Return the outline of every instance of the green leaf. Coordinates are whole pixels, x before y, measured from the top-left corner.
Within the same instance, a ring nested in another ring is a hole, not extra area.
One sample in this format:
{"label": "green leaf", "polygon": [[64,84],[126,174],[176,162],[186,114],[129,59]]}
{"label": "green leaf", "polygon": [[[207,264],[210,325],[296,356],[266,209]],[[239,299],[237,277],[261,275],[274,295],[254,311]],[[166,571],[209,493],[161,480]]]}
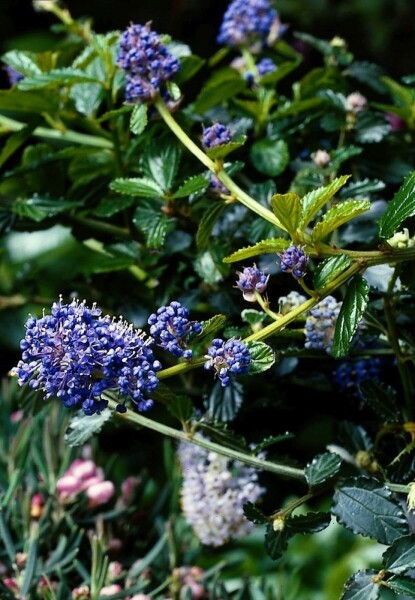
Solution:
{"label": "green leaf", "polygon": [[104,84],[95,77],[90,76],[81,70],[68,67],[69,68],[56,69],[46,72],[42,72],[36,75],[26,77],[18,83],[18,89],[22,91],[57,87],[65,85],[72,85],[78,83],[97,83]]}
{"label": "green leaf", "polygon": [[179,167],[181,156],[181,148],[175,140],[163,138],[164,139],[154,140],[148,144],[141,158],[140,163],[144,173],[147,177],[154,180],[160,186],[163,191],[167,192],[171,190]]}
{"label": "green leaf", "polygon": [[415,564],[415,535],[411,534],[397,539],[393,543],[383,554],[383,568],[387,571],[398,575],[404,573],[410,569],[413,569]]}
{"label": "green leaf", "polygon": [[39,123],[40,119],[36,119],[30,124],[24,127],[20,130],[13,133],[8,138],[1,151],[0,156],[0,168],[31,136],[34,130]]}
{"label": "green leaf", "polygon": [[261,452],[265,449],[275,444],[294,438],[294,434],[288,432],[282,433],[284,434],[273,436],[268,436],[258,444],[254,446],[252,451],[255,455]]}
{"label": "green leaf", "polygon": [[274,213],[285,228],[290,233],[291,237],[295,237],[297,229],[301,219],[301,212],[302,208],[300,198],[296,193],[288,193],[286,194],[276,194],[271,197],[271,206]]}
{"label": "green leaf", "polygon": [[199,114],[204,113],[215,106],[223,104],[231,97],[235,96],[247,86],[247,83],[234,68],[224,68],[216,72],[208,81],[199,94],[194,104],[194,110]]}
{"label": "green leaf", "polygon": [[342,189],[339,195],[343,198],[359,198],[367,196],[372,193],[381,191],[386,187],[384,182],[380,180],[376,179],[371,180],[371,179],[366,178],[358,181],[354,181],[350,183]]}
{"label": "green leaf", "polygon": [[366,143],[379,143],[391,130],[391,125],[384,116],[379,115],[375,115],[372,113],[367,113],[358,117],[356,125],[356,137],[357,141],[363,144]]}
{"label": "green leaf", "polygon": [[188,397],[184,396],[177,396],[167,404],[167,408],[170,413],[182,423],[189,421],[192,416],[193,412],[193,406],[192,402]]}
{"label": "green leaf", "polygon": [[224,210],[226,205],[224,201],[216,200],[208,208],[200,221],[196,236],[196,244],[198,248],[202,250],[208,247],[210,241],[212,229]]}
{"label": "green leaf", "polygon": [[313,285],[316,290],[323,288],[351,265],[351,259],[346,255],[340,255],[338,256],[333,256],[321,262],[316,268],[313,275]]}
{"label": "green leaf", "polygon": [[177,83],[170,81],[169,80],[166,84],[167,90],[173,101],[177,101],[181,98],[182,94],[180,88],[177,84]]}
{"label": "green leaf", "polygon": [[401,576],[396,576],[388,579],[387,584],[392,590],[400,595],[403,594],[412,598],[415,598],[415,580],[412,578]]}
{"label": "green leaf", "polygon": [[65,434],[65,442],[71,447],[82,445],[91,438],[94,434],[99,432],[107,421],[111,418],[112,412],[110,409],[106,408],[99,413],[92,415],[85,415],[82,411],[78,411],[71,420]]}
{"label": "green leaf", "polygon": [[235,449],[241,451],[247,451],[247,445],[245,439],[241,436],[235,434],[235,433],[228,429],[228,424],[216,421],[210,422],[206,420],[200,420],[197,424],[197,431],[201,430],[204,433],[213,441],[226,447]]}
{"label": "green leaf", "polygon": [[379,381],[374,379],[370,380],[364,380],[359,385],[359,390],[364,400],[372,409],[377,416],[379,418],[388,423],[393,423],[400,422],[403,418],[401,410],[398,406],[396,391]]}
{"label": "green leaf", "polygon": [[292,516],[286,519],[286,527],[293,533],[307,534],[308,533],[315,533],[323,530],[329,526],[331,521],[331,514],[323,512],[308,512],[307,514]]}
{"label": "green leaf", "polygon": [[339,455],[335,453],[327,452],[315,457],[305,468],[305,475],[308,485],[313,488],[326,482],[336,476],[340,469],[342,461]]}
{"label": "green leaf", "polygon": [[82,203],[73,201],[74,202],[53,199],[46,197],[42,197],[36,194],[35,194],[30,198],[17,200],[13,206],[13,212],[22,218],[28,218],[36,222],[40,222],[44,220],[55,216],[72,208],[82,205]]}
{"label": "green leaf", "polygon": [[379,235],[384,238],[389,238],[397,231],[405,219],[415,215],[415,170],[404,179],[403,184],[396,194],[391,202],[389,202],[387,209],[379,221]]}
{"label": "green leaf", "polygon": [[163,246],[169,225],[169,221],[165,215],[159,211],[139,206],[134,213],[133,222],[135,226],[143,232],[146,238],[147,246],[151,248],[159,248]]}
{"label": "green leaf", "polygon": [[373,581],[373,577],[379,573],[372,569],[370,570],[360,571],[354,574],[345,584],[345,590],[340,600],[378,600],[379,596],[379,585]]}
{"label": "green leaf", "polygon": [[240,249],[223,259],[223,263],[231,263],[244,260],[261,254],[282,252],[287,249],[290,244],[289,240],[282,238],[270,238],[272,239],[262,240],[253,246],[247,247]]}
{"label": "green leaf", "polygon": [[329,233],[340,227],[340,226],[370,209],[370,200],[346,200],[330,208],[324,216],[321,221],[317,223],[312,232],[312,237],[314,243],[322,239]]}
{"label": "green leaf", "polygon": [[265,371],[269,369],[275,362],[275,354],[270,346],[269,346],[263,342],[253,341],[249,341],[245,343],[249,350],[251,357],[251,361],[249,365],[249,374],[251,375],[260,373]]}
{"label": "green leaf", "polygon": [[401,484],[412,482],[415,476],[415,442],[411,442],[405,446],[405,447],[392,461],[387,467],[385,471],[386,477],[392,482],[397,482]]}
{"label": "green leaf", "polygon": [[160,198],[163,194],[163,190],[156,181],[148,178],[119,178],[114,180],[110,184],[110,189],[121,194],[124,194],[132,196],[137,196],[147,198]]}
{"label": "green leaf", "polygon": [[381,77],[384,71],[378,65],[365,61],[355,61],[350,65],[349,65],[346,72],[348,76],[352,77],[365,84],[370,86],[371,88],[380,93],[384,93],[386,90],[386,85],[381,81]]}
{"label": "green leaf", "polygon": [[12,50],[4,54],[1,58],[3,62],[25,76],[34,76],[40,74],[41,70],[35,61],[36,55],[30,52],[21,51],[17,50]]}
{"label": "green leaf", "polygon": [[239,381],[232,380],[229,386],[223,388],[219,382],[215,382],[206,402],[206,407],[207,413],[210,419],[226,423],[232,421],[238,413],[243,401],[243,386]]}
{"label": "green leaf", "polygon": [[259,329],[267,316],[266,313],[253,309],[244,309],[241,313],[241,317],[243,321],[247,322],[252,328],[252,329],[256,330],[259,325]]}
{"label": "green leaf", "polygon": [[288,542],[294,533],[292,531],[285,527],[281,530],[277,531],[274,531],[272,523],[268,523],[265,538],[265,547],[270,557],[274,560],[276,560],[281,557],[281,556],[288,546]]}
{"label": "green leaf", "polygon": [[277,176],[284,172],[290,161],[288,146],[284,140],[277,140],[263,139],[255,142],[252,146],[250,152],[250,158],[254,166],[259,172],[272,177]]}
{"label": "green leaf", "polygon": [[348,284],[346,294],[344,299],[337,319],[331,354],[336,358],[341,358],[347,355],[351,342],[363,315],[367,305],[370,287],[368,283],[361,275],[357,274]]}
{"label": "green leaf", "polygon": [[222,327],[226,323],[227,317],[221,314],[218,314],[208,320],[201,321],[202,328],[202,332],[197,336],[198,341],[199,340],[208,335],[216,331]]}
{"label": "green leaf", "polygon": [[41,114],[44,112],[52,112],[58,109],[59,96],[52,93],[47,95],[37,92],[22,92],[16,88],[13,88],[9,90],[0,90],[0,110],[10,110],[16,112],[23,112]]}
{"label": "green leaf", "polygon": [[209,181],[205,175],[196,175],[191,177],[184,182],[172,196],[174,199],[187,197],[193,194],[199,193],[205,191],[209,186]]}
{"label": "green leaf", "polygon": [[351,176],[347,175],[335,179],[328,185],[312,191],[302,198],[303,214],[302,213],[301,227],[304,229],[323,207],[327,202],[333,198],[333,197]]}
{"label": "green leaf", "polygon": [[191,55],[189,56],[185,56],[180,59],[180,68],[179,72],[175,75],[175,82],[179,85],[189,80],[204,66],[205,60],[195,55]]}
{"label": "green leaf", "polygon": [[218,160],[223,159],[229,154],[244,145],[247,138],[244,134],[235,138],[231,141],[225,144],[222,144],[206,149],[206,154],[213,160]]}
{"label": "green leaf", "polygon": [[269,522],[269,518],[259,509],[251,502],[248,502],[243,505],[243,510],[244,514],[247,519],[255,524],[264,524]]}
{"label": "green leaf", "polygon": [[394,498],[391,491],[378,480],[364,477],[356,477],[347,479],[334,494],[332,512],[340,523],[355,533],[375,539],[380,543],[389,545],[403,535],[408,535],[408,522],[399,500]]}
{"label": "green leaf", "polygon": [[194,267],[199,276],[208,284],[215,284],[223,280],[224,275],[219,267],[220,265],[216,262],[215,258],[212,253],[206,250],[206,251],[199,253],[194,261]]}
{"label": "green leaf", "polygon": [[146,104],[140,104],[135,106],[131,115],[130,122],[130,129],[134,134],[138,135],[142,133],[147,125],[148,119],[148,108]]}

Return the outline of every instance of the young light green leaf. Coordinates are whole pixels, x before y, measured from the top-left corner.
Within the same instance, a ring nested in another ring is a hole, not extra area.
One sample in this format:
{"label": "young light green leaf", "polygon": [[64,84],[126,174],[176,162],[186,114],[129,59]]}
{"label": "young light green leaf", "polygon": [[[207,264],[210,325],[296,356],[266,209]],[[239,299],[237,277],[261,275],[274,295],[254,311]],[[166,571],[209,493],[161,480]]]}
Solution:
{"label": "young light green leaf", "polygon": [[337,192],[346,182],[351,176],[347,175],[334,179],[329,185],[312,191],[302,198],[302,217],[300,225],[304,229],[328,201],[332,199]]}
{"label": "young light green leaf", "polygon": [[231,141],[225,144],[222,144],[206,149],[206,153],[212,160],[216,160],[223,159],[229,154],[242,146],[245,142],[247,138],[244,134],[240,136],[235,138]]}
{"label": "young light green leaf", "polygon": [[294,193],[289,193],[285,194],[274,194],[271,199],[271,206],[274,213],[282,224],[290,234],[292,237],[296,235],[296,231],[301,219],[301,206],[300,197]]}
{"label": "young light green leaf", "polygon": [[313,275],[313,285],[316,290],[323,288],[351,265],[351,259],[346,255],[340,255],[338,256],[333,256],[321,262],[316,268]]}
{"label": "young light green leaf", "polygon": [[409,533],[407,520],[399,500],[394,498],[391,491],[377,479],[364,477],[354,477],[344,481],[342,485],[334,494],[332,512],[340,523],[355,533],[375,539],[380,543],[389,545],[400,537]]}
{"label": "young light green leaf", "polygon": [[130,129],[136,136],[142,133],[147,125],[148,119],[148,108],[146,104],[138,104],[134,106],[134,108],[130,120]]}
{"label": "young light green leaf", "polygon": [[410,569],[413,569],[415,564],[415,534],[401,537],[394,541],[392,545],[387,549],[383,555],[383,567],[385,570],[398,575],[404,573]]}
{"label": "young light green leaf", "polygon": [[147,198],[159,198],[163,195],[163,191],[157,182],[149,178],[119,178],[114,180],[110,184],[110,189],[121,194],[123,194]]}
{"label": "young light green leaf", "polygon": [[269,346],[263,342],[254,341],[250,341],[246,343],[249,350],[251,357],[251,362],[249,365],[249,375],[257,374],[267,370],[275,363],[275,354],[270,346]]}
{"label": "young light green leaf", "polygon": [[371,570],[359,571],[353,575],[346,583],[343,595],[341,596],[341,600],[379,600],[379,585],[374,582],[373,578],[378,572],[372,569]]}
{"label": "young light green leaf", "polygon": [[180,88],[177,84],[177,83],[170,81],[166,83],[167,90],[173,100],[173,101],[177,101],[181,98],[182,94]]}
{"label": "young light green leaf", "polygon": [[100,412],[93,415],[85,415],[82,411],[78,411],[71,420],[65,434],[65,442],[71,447],[82,445],[91,438],[94,434],[99,432],[107,421],[111,418],[112,414],[111,409],[106,408]]}
{"label": "young light green leaf", "polygon": [[360,322],[367,305],[369,293],[369,284],[362,276],[358,274],[350,282],[337,319],[331,354],[336,358],[341,358],[348,354],[349,347]]}
{"label": "young light green leaf", "polygon": [[210,205],[204,214],[200,221],[196,236],[196,244],[199,249],[205,249],[209,244],[213,227],[221,215],[226,206],[224,201],[216,201]]}
{"label": "young light green leaf", "polygon": [[312,237],[314,243],[322,239],[329,233],[340,227],[342,225],[370,209],[370,200],[348,200],[338,204],[329,209],[321,221],[317,223],[312,232]]}
{"label": "young light green leaf", "polygon": [[38,75],[42,72],[41,70],[35,61],[36,56],[32,53],[23,51],[16,50],[12,50],[4,54],[1,58],[3,62],[11,67],[19,73],[25,76],[34,76]]}
{"label": "young light green leaf", "polygon": [[67,67],[69,68],[56,69],[46,72],[42,72],[32,76],[26,77],[18,83],[18,89],[22,91],[57,87],[65,85],[72,85],[78,83],[99,83],[102,85],[105,83],[94,77],[87,75],[84,71]]}
{"label": "young light green leaf", "polygon": [[256,256],[260,254],[271,253],[277,253],[282,252],[287,249],[290,244],[289,240],[282,238],[272,238],[270,239],[263,240],[252,246],[243,248],[224,258],[222,262],[228,263],[232,263]]}
{"label": "young light green leaf", "polygon": [[209,181],[205,175],[196,175],[191,177],[184,182],[172,196],[174,198],[184,198],[197,193],[203,192],[209,185]]}
{"label": "young light green leaf", "polygon": [[322,484],[336,476],[340,469],[342,461],[339,455],[331,452],[326,452],[315,457],[305,468],[305,475],[308,485],[312,488]]}
{"label": "young light green leaf", "polygon": [[253,309],[244,309],[241,314],[242,320],[248,323],[254,329],[262,324],[267,317],[266,313]]}
{"label": "young light green leaf", "polygon": [[265,139],[255,141],[251,148],[250,155],[252,163],[259,172],[272,177],[280,175],[287,167],[290,159],[288,146],[285,141],[281,139],[277,140]]}
{"label": "young light green leaf", "polygon": [[152,179],[166,192],[172,189],[177,173],[179,167],[181,156],[181,148],[175,140],[168,139],[164,139],[154,140],[148,144],[141,158],[140,163],[144,173],[148,178]]}
{"label": "young light green leaf", "polygon": [[392,201],[388,204],[388,208],[379,221],[379,235],[384,238],[389,238],[397,231],[404,220],[415,215],[415,171],[413,171],[405,178],[403,184],[394,197]]}

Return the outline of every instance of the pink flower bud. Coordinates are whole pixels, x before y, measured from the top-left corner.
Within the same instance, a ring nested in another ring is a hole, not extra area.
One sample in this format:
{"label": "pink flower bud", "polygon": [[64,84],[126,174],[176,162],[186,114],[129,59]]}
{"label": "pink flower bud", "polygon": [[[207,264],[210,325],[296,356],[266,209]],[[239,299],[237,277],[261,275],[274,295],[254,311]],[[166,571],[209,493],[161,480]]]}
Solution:
{"label": "pink flower bud", "polygon": [[114,484],[110,481],[101,481],[103,482],[96,483],[91,486],[86,490],[86,494],[89,500],[89,507],[94,507],[99,505],[104,504],[114,495],[115,491]]}
{"label": "pink flower bud", "polygon": [[116,584],[111,584],[113,585],[106,586],[100,590],[100,596],[110,596],[119,592],[122,591],[122,587],[120,585]]}
{"label": "pink flower bud", "polygon": [[70,466],[69,470],[70,474],[74,476],[78,479],[85,480],[92,477],[96,476],[97,472],[97,468],[95,464],[92,460],[86,460],[78,459]]}
{"label": "pink flower bud", "polygon": [[112,581],[118,578],[122,574],[123,568],[121,563],[117,561],[113,561],[109,563],[108,568],[108,572],[107,576],[109,577],[110,581]]}
{"label": "pink flower bud", "polygon": [[83,489],[82,484],[79,479],[74,476],[70,474],[64,474],[57,482],[57,490],[58,494],[61,498],[65,498],[76,495]]}

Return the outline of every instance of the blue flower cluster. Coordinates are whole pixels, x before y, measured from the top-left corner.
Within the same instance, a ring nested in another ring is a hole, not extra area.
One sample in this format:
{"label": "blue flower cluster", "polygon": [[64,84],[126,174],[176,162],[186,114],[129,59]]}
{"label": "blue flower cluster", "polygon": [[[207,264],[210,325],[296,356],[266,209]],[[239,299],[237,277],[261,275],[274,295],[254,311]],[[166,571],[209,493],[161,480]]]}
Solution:
{"label": "blue flower cluster", "polygon": [[251,361],[251,356],[248,348],[245,343],[239,340],[233,339],[227,341],[217,338],[212,340],[212,345],[209,347],[207,357],[208,359],[204,366],[205,369],[215,369],[217,375],[221,383],[222,387],[227,387],[230,383],[230,378],[229,374],[240,375],[248,374],[249,365]]}
{"label": "blue flower cluster", "polygon": [[341,306],[341,302],[337,302],[335,298],[331,296],[327,296],[312,309],[307,317],[305,327],[305,333],[306,337],[305,348],[312,349],[322,349],[330,353],[333,341],[336,322]]}
{"label": "blue flower cluster", "polygon": [[185,338],[191,333],[199,334],[202,330],[202,326],[198,321],[189,321],[189,311],[178,302],[174,301],[168,306],[161,306],[156,313],[151,314],[148,320],[150,326],[150,333],[153,337],[158,345],[177,357],[182,357],[189,360],[192,356],[192,351],[186,348]]}
{"label": "blue flower cluster", "polygon": [[342,391],[349,391],[353,396],[360,397],[359,384],[363,381],[370,379],[379,379],[383,363],[382,359],[378,357],[372,357],[356,360],[346,360],[341,362],[334,372],[334,381]]}
{"label": "blue flower cluster", "polygon": [[149,24],[144,25],[132,24],[125,31],[121,38],[117,58],[117,64],[127,73],[126,96],[127,101],[133,102],[139,100],[145,102],[152,101],[163,92],[163,87],[167,81],[171,79],[180,68],[180,63],[161,42],[158,34],[151,29]]}
{"label": "blue flower cluster", "polygon": [[265,291],[268,283],[269,277],[259,270],[254,263],[253,267],[244,268],[242,272],[238,272],[239,279],[236,283],[239,290],[243,292],[244,299],[250,302],[256,302],[255,292],[262,293]]}
{"label": "blue flower cluster", "polygon": [[292,245],[283,253],[279,255],[281,261],[280,266],[282,271],[286,273],[292,273],[296,279],[300,279],[304,277],[306,270],[308,262],[308,257],[302,248],[297,246]]}
{"label": "blue flower cluster", "polygon": [[[61,299],[52,305],[51,314],[38,319],[30,317],[26,324],[26,334],[21,343],[22,357],[14,371],[21,386],[27,383],[34,389],[43,390],[45,399],[55,396],[59,398],[66,407],[82,407],[85,414],[91,415],[104,409],[108,402],[100,397],[106,389],[118,389],[122,396],[129,397],[140,411],[145,411],[152,407],[153,401],[145,396],[151,394],[158,385],[157,371],[161,369],[161,363],[154,358],[151,348],[153,340],[124,321],[112,319],[108,316],[101,317],[101,310],[94,305],[90,309],[85,303],[74,300],[69,304],[63,304]],[[119,404],[119,412],[125,412],[124,404]]]}
{"label": "blue flower cluster", "polygon": [[256,66],[258,71],[259,76],[264,76],[273,72],[277,70],[277,67],[273,60],[269,58],[264,58],[258,62]]}
{"label": "blue flower cluster", "polygon": [[274,23],[278,18],[278,14],[276,10],[272,9],[269,0],[233,0],[226,10],[217,40],[219,44],[231,46],[249,46],[258,41],[265,42],[270,33]]}
{"label": "blue flower cluster", "polygon": [[203,129],[203,145],[207,148],[211,148],[215,147],[219,145],[226,144],[230,142],[232,138],[232,133],[228,127],[220,123],[216,123],[209,127]]}

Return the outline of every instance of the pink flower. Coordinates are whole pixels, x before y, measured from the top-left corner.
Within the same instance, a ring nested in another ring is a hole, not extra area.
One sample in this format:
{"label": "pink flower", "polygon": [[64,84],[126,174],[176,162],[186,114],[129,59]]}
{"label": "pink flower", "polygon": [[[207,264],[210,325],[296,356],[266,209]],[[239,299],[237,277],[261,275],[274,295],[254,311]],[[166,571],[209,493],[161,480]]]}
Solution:
{"label": "pink flower", "polygon": [[113,585],[106,586],[100,590],[100,596],[110,596],[119,592],[122,591],[122,587],[120,585],[116,584],[111,584]]}
{"label": "pink flower", "polygon": [[102,481],[92,485],[86,490],[86,494],[89,500],[89,507],[94,507],[99,505],[104,504],[110,499],[111,499],[115,492],[114,484],[110,481]]}

